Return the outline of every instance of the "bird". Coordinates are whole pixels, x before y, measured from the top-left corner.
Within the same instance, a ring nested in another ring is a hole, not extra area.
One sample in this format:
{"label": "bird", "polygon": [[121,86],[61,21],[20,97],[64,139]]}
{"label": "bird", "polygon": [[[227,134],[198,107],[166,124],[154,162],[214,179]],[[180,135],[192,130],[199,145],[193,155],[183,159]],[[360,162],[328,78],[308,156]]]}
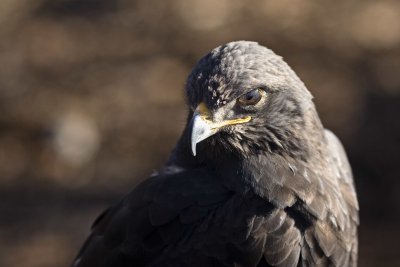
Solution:
{"label": "bird", "polygon": [[219,46],[208,53],[199,60],[189,75],[185,84],[186,102],[188,107],[186,124],[181,135],[164,166],[145,180],[104,212],[95,220],[90,234],[73,263],[73,267],[190,266],[235,266],[252,267],[275,266],[283,267],[298,266],[357,266],[359,208],[352,171],[344,149],[338,138],[330,131],[324,128],[314,105],[312,95],[297,75],[282,58],[269,49],[255,42],[245,41],[234,41]]}

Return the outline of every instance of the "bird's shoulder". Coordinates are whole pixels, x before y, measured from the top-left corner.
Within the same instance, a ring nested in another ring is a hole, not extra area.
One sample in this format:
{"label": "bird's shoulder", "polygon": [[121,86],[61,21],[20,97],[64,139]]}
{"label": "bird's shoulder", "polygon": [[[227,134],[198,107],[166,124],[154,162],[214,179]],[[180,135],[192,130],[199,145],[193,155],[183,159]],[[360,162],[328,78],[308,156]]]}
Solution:
{"label": "bird's shoulder", "polygon": [[[358,206],[352,173],[343,147],[338,139],[332,132],[325,130],[324,135],[317,145],[317,149],[310,160],[306,161],[280,157],[271,157],[257,162],[251,169],[256,169],[259,165],[258,172],[262,174],[257,183],[263,196],[281,211],[282,216],[287,217],[287,223],[293,235],[286,242],[296,240],[298,230],[301,234],[301,258],[305,265],[328,264],[329,262],[335,266],[341,266],[345,265],[352,266],[356,263],[357,247]],[[266,251],[276,249],[276,240],[266,247]],[[285,240],[285,236],[280,236],[281,240]]]}
{"label": "bird's shoulder", "polygon": [[[123,261],[143,265],[160,262],[166,263],[175,260],[201,259],[211,261],[220,261],[227,260],[231,251],[226,251],[226,243],[232,242],[242,243],[249,234],[246,230],[247,220],[243,217],[255,213],[250,210],[257,209],[244,198],[234,193],[220,183],[214,173],[204,168],[186,170],[177,168],[168,168],[163,171],[150,177],[140,184],[113,206],[99,216],[93,225],[91,234],[78,256],[75,266],[105,266],[119,264]],[[201,255],[193,255],[194,251],[201,251]],[[234,234],[240,229],[242,234]]]}
{"label": "bird's shoulder", "polygon": [[315,216],[316,220],[310,228],[305,231],[303,261],[310,263],[320,262],[326,258],[336,266],[355,266],[357,262],[357,227],[359,223],[358,205],[352,172],[344,149],[338,138],[330,130],[324,130],[324,150],[323,157],[320,161],[320,165],[315,165],[311,172],[311,178],[316,186],[313,198],[304,207]]}
{"label": "bird's shoulder", "polygon": [[359,208],[358,201],[356,195],[354,180],[351,167],[348,160],[346,153],[342,144],[335,134],[329,130],[325,129],[325,135],[327,142],[327,146],[331,156],[331,165],[333,168],[341,188],[341,191],[347,203],[352,207],[358,210]]}

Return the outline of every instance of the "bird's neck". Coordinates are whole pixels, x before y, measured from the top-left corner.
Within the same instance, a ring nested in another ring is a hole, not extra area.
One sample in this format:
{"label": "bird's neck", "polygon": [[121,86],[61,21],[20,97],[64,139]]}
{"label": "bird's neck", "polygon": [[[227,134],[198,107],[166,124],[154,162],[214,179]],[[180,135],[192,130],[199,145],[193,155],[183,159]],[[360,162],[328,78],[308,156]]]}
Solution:
{"label": "bird's neck", "polygon": [[[215,174],[216,178],[220,180],[225,186],[239,193],[246,193],[252,191],[256,192],[260,190],[257,184],[262,174],[259,170],[270,166],[264,166],[267,162],[265,161],[278,161],[265,157],[264,161],[260,155],[255,155],[244,157],[234,153],[227,153],[224,155],[217,155],[213,153],[207,153],[203,150],[198,151],[197,157],[192,155],[189,141],[184,132],[170,158],[166,165],[168,166],[178,167],[177,170],[185,169],[187,170],[201,168],[206,168]],[[212,151],[214,148],[208,148]]]}
{"label": "bird's neck", "polygon": [[[268,175],[274,175],[283,179],[285,175],[293,175],[292,173],[307,161],[311,161],[323,157],[322,144],[318,143],[324,140],[324,129],[317,115],[309,117],[314,119],[306,122],[304,132],[308,135],[302,137],[305,147],[302,148],[305,154],[294,155],[289,153],[276,153],[268,151],[245,155],[229,151],[220,152],[221,150],[209,145],[207,147],[207,142],[200,145],[197,156],[192,156],[190,144],[189,129],[185,129],[175,149],[172,153],[167,165],[174,165],[185,169],[202,168],[206,168],[215,173],[218,178],[227,186],[231,188],[235,191],[245,192],[252,191],[258,192],[263,190],[269,185],[265,183]],[[273,182],[279,183],[278,180]]]}

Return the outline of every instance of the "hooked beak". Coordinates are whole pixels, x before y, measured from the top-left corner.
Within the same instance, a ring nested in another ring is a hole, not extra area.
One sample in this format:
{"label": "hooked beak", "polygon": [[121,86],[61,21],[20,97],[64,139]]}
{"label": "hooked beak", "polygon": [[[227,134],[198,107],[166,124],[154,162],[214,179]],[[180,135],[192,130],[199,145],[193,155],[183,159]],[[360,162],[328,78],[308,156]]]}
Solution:
{"label": "hooked beak", "polygon": [[220,122],[215,122],[211,120],[211,114],[206,105],[202,101],[196,109],[193,115],[191,122],[191,148],[193,156],[196,156],[196,145],[200,142],[213,135],[218,132],[220,128],[224,126],[245,123],[251,120],[251,117],[249,116],[242,118],[227,120]]}

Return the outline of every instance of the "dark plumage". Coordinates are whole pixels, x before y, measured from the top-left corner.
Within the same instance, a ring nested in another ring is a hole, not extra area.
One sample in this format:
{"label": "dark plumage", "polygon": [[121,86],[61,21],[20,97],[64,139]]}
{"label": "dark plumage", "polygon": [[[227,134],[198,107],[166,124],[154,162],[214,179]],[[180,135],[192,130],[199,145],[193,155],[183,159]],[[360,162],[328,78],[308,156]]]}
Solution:
{"label": "dark plumage", "polygon": [[304,85],[287,64],[270,50],[253,42],[238,41],[226,44],[213,50],[199,61],[188,78],[186,86],[187,101],[190,109],[186,128],[164,169],[149,178],[100,216],[94,223],[92,232],[79,254],[74,267],[169,266],[357,266],[357,241],[358,207],[351,170],[342,146],[334,134],[324,129],[319,119],[310,94]]}

